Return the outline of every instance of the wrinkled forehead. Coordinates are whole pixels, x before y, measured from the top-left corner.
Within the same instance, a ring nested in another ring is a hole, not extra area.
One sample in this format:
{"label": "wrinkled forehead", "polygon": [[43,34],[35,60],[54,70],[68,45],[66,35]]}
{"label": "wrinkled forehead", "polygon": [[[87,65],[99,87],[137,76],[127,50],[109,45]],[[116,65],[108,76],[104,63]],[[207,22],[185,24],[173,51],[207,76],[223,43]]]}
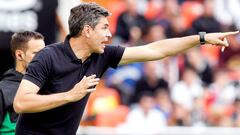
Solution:
{"label": "wrinkled forehead", "polygon": [[109,22],[107,18],[108,17],[101,17],[100,19],[99,17],[99,21],[97,25],[98,26],[109,26]]}

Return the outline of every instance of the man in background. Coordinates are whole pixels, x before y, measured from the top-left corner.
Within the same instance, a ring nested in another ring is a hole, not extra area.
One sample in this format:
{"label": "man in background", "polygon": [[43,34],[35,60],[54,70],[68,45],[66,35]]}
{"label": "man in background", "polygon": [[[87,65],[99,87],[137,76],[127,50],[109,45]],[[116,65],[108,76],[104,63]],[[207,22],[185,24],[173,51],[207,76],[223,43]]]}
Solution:
{"label": "man in background", "polygon": [[16,0],[0,0],[0,42],[0,76],[9,69],[14,67],[14,60],[11,55],[10,44],[11,36],[16,32],[27,31],[25,30],[31,31],[35,31],[41,33],[45,38],[44,40],[47,45],[52,43],[58,41],[58,32],[59,32],[65,36],[64,32],[65,30],[62,25],[62,21],[60,19],[61,16],[57,14],[58,4],[58,0],[20,0],[22,1]]}
{"label": "man in background", "polygon": [[13,107],[13,100],[14,98],[20,82],[22,79],[23,75],[26,71],[26,69],[29,63],[35,55],[40,49],[44,48],[45,44],[44,42],[44,38],[40,33],[28,31],[14,33],[11,39],[11,50],[13,57],[14,57],[16,66],[12,69],[10,69],[4,73],[4,74],[0,79],[0,134],[3,135],[10,135],[15,134],[15,128],[18,115],[14,112]]}

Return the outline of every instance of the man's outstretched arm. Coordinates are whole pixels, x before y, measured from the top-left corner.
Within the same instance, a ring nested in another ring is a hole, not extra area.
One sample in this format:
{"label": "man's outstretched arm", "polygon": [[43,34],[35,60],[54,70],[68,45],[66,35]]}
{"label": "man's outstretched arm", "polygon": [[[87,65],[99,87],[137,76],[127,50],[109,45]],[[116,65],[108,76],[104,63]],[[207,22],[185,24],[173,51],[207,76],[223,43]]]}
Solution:
{"label": "man's outstretched arm", "polygon": [[[178,38],[174,38],[157,41],[146,45],[134,47],[127,47],[124,52],[124,53],[120,62],[120,65],[135,62],[142,62],[146,61],[157,60],[183,52],[190,48],[191,48],[199,44],[200,44],[200,39],[199,35],[191,35],[193,36],[189,36]],[[210,33],[205,35],[205,42],[208,44],[227,47],[228,46],[226,42],[224,42],[224,40],[227,36],[234,35],[239,33],[239,31],[235,31],[237,32],[214,33]]]}

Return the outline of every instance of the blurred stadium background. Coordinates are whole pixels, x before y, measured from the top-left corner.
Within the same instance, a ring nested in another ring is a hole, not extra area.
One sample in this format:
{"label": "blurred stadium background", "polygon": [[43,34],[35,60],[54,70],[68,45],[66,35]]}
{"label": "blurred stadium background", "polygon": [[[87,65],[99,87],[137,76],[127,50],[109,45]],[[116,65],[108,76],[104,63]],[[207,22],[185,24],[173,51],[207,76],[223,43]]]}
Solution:
{"label": "blurred stadium background", "polygon": [[[86,110],[79,128],[78,134],[90,135],[105,134],[151,134],[174,135],[235,135],[240,134],[240,89],[240,35],[228,37],[230,47],[226,49],[224,53],[221,53],[220,48],[213,46],[199,46],[189,50],[183,54],[179,54],[159,61],[142,63],[136,63],[119,67],[117,70],[108,70],[105,74],[98,88],[98,90],[91,94]],[[41,32],[46,37],[54,37],[48,40],[47,45],[56,41],[62,41],[68,32],[67,20],[70,8],[82,2],[94,2],[98,3],[109,10],[113,15],[109,17],[110,25],[110,29],[113,34],[110,44],[128,46],[137,46],[158,40],[178,37],[196,34],[200,31],[213,32],[221,32],[226,31],[239,30],[240,26],[240,0],[113,0],[109,1],[105,0],[50,0],[21,0],[30,3],[35,2],[34,7],[27,9],[15,8],[19,5],[12,5],[15,0],[11,1],[0,0],[0,64],[1,70],[8,67],[11,57],[6,57],[8,52],[8,42],[10,33],[20,30],[24,28]],[[36,14],[43,17],[32,20],[32,13],[25,11],[27,10],[36,11]],[[27,17],[25,21],[21,21],[18,17],[21,13]],[[52,4],[53,10],[43,10],[44,9],[50,9],[50,4]],[[25,25],[29,20],[31,25]],[[55,23],[50,25],[51,20]],[[11,10],[10,7],[16,7]],[[52,32],[48,31],[53,28]]]}

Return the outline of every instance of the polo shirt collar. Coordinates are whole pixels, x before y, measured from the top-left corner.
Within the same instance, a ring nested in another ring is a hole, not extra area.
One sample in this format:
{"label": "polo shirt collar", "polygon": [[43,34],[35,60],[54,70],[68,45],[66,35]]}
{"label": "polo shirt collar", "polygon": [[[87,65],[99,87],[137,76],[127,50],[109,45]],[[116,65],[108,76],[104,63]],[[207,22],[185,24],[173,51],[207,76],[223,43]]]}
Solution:
{"label": "polo shirt collar", "polygon": [[74,53],[70,45],[69,41],[71,37],[70,35],[67,35],[64,42],[63,49],[63,50],[65,54],[69,59],[71,61],[78,61],[79,60]]}
{"label": "polo shirt collar", "polygon": [[[81,60],[77,58],[77,57],[74,53],[70,45],[70,41],[69,43],[71,36],[69,35],[67,35],[64,42],[63,49],[63,50],[65,54],[69,59],[71,62],[80,61],[81,61]],[[86,62],[89,61],[92,55],[88,58],[87,58]]]}

